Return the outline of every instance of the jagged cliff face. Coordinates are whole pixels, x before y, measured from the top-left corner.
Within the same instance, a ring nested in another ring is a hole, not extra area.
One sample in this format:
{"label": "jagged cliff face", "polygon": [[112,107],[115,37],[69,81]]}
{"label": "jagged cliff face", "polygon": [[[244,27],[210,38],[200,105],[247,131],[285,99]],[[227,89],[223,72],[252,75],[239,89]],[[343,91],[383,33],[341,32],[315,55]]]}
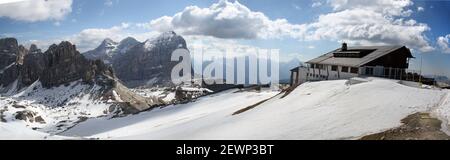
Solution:
{"label": "jagged cliff face", "polygon": [[23,46],[18,44],[17,40],[14,38],[3,38],[5,39],[0,39],[0,86],[4,86],[13,82],[17,79],[19,74],[20,66],[23,62],[24,55],[25,56],[28,52],[28,50]]}
{"label": "jagged cliff face", "polygon": [[19,51],[19,47],[16,39],[12,38],[7,38],[3,39],[0,39],[0,69],[4,69],[8,66],[15,62],[16,62],[17,56]]}
{"label": "jagged cliff face", "polygon": [[117,77],[125,83],[129,87],[133,87],[149,85],[171,85],[171,69],[179,62],[171,62],[171,55],[173,51],[179,48],[187,49],[186,42],[184,38],[174,32],[166,32],[154,39],[148,40],[133,47],[129,51],[114,58],[113,63],[113,67]]}
{"label": "jagged cliff face", "polygon": [[76,49],[76,47],[69,42],[63,42],[58,45],[55,44],[49,47],[47,51],[43,53],[34,45],[31,45],[30,49],[28,50],[17,44],[17,40],[13,38],[8,38],[4,39],[0,39],[0,48],[2,52],[0,54],[0,86],[7,86],[17,80],[20,85],[28,86],[38,80],[40,80],[43,86],[48,88],[82,79],[85,82],[94,82],[98,76],[105,76],[114,77],[112,68],[106,65],[100,60],[95,61],[84,58]]}
{"label": "jagged cliff face", "polygon": [[89,59],[103,60],[107,64],[112,65],[116,75],[127,87],[150,86],[160,85],[165,86],[172,86],[170,74],[172,69],[178,62],[171,62],[171,53],[175,50],[181,48],[187,49],[186,42],[184,38],[172,31],[163,33],[159,36],[153,39],[150,39],[142,43],[130,37],[124,39],[118,43],[113,41],[110,39],[106,39],[95,49],[82,54]]}
{"label": "jagged cliff face", "polygon": [[[68,106],[67,101],[73,100],[71,96],[89,94],[93,101],[101,101],[110,105],[114,108],[120,107],[124,113],[135,113],[149,108],[153,106],[164,104],[164,102],[159,99],[144,98],[131,92],[125,87],[120,84],[114,74],[111,66],[104,64],[102,60],[91,60],[86,58],[77,51],[75,45],[65,41],[57,45],[55,44],[51,45],[47,51],[43,52],[34,45],[31,46],[29,50],[19,47],[16,39],[1,39],[1,48],[5,50],[4,54],[0,54],[2,63],[10,65],[3,65],[0,74],[0,93],[8,95],[13,95],[18,93],[17,91],[27,90],[31,93],[34,89],[28,89],[39,86],[43,87],[42,92],[51,92],[56,88],[55,92],[65,93],[72,92],[67,90],[67,86],[78,87],[82,86],[89,89],[84,91],[80,90],[74,92],[62,102],[55,104],[49,101],[53,97],[40,97],[39,93],[30,96],[33,98],[41,99],[43,103],[48,104],[48,107]],[[61,86],[65,86],[66,89],[61,90]],[[50,94],[41,96],[49,96]]]}
{"label": "jagged cliff face", "polygon": [[28,85],[39,79],[44,87],[52,87],[81,79],[85,82],[93,82],[97,76],[102,76],[106,75],[114,78],[112,69],[99,60],[95,61],[89,60],[83,57],[70,42],[63,42],[58,45],[53,45],[44,53],[35,53],[25,56],[22,82],[26,85]]}

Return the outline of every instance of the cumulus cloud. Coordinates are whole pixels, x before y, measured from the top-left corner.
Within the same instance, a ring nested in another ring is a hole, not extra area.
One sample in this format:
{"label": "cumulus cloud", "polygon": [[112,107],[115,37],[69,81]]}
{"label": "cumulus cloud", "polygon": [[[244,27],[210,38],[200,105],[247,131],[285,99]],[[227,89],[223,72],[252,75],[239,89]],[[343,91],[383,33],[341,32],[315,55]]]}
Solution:
{"label": "cumulus cloud", "polygon": [[446,53],[450,53],[450,46],[449,48],[450,44],[449,46],[450,42],[450,34],[449,34],[445,36],[442,36],[438,37],[437,42],[438,46],[441,48],[442,52]]}
{"label": "cumulus cloud", "polygon": [[90,48],[90,49],[94,48],[100,44],[105,38],[110,38],[114,40],[118,40],[122,38],[123,38],[123,33],[122,35],[123,30],[129,27],[129,24],[124,23],[119,26],[115,26],[110,28],[104,29],[99,28],[85,29],[83,30],[79,33],[71,36],[67,38],[68,40],[77,45],[77,48],[82,51],[84,51]]}
{"label": "cumulus cloud", "polygon": [[50,20],[62,20],[66,15],[72,11],[71,4],[72,6],[72,0],[29,0],[25,1],[21,1],[10,3],[0,4],[0,17],[5,17],[16,20],[23,21],[32,22]]}
{"label": "cumulus cloud", "polygon": [[[189,49],[194,62],[196,64],[200,63],[202,59],[205,61],[209,61],[219,57],[224,53],[229,50],[226,55],[228,58],[237,57],[242,57],[249,56],[264,50],[274,49],[272,48],[267,48],[250,45],[240,43],[239,40],[229,39],[225,39],[217,38],[209,36],[193,35],[188,35],[184,37],[188,45],[188,49]],[[303,58],[301,54],[297,53],[291,53],[287,54],[279,54],[278,61],[281,62],[288,62],[294,59],[298,59]],[[263,56],[259,58],[264,58]]]}
{"label": "cumulus cloud", "polygon": [[104,5],[109,7],[113,6],[113,1],[111,0],[105,0]]}
{"label": "cumulus cloud", "polygon": [[318,7],[322,6],[322,2],[314,2],[311,6],[311,7],[315,8],[313,7]]}
{"label": "cumulus cloud", "polygon": [[429,52],[435,49],[430,45],[424,32],[431,30],[425,23],[419,23],[412,19],[408,19],[412,12],[409,8],[414,3],[409,0],[331,0],[327,2],[333,7],[334,12],[319,16],[318,20],[309,25],[312,34],[308,35],[307,39],[331,39],[339,41],[345,41],[352,44],[363,45],[387,45],[391,44],[398,45],[405,45],[417,49],[422,52]]}
{"label": "cumulus cloud", "polygon": [[404,45],[424,52],[428,52],[435,49],[428,43],[427,37],[423,34],[431,29],[425,24],[419,23],[412,19],[408,19],[412,12],[409,8],[414,4],[409,0],[335,0],[326,2],[333,8],[331,13],[322,14],[317,19],[310,23],[298,24],[293,24],[284,19],[270,19],[263,13],[253,11],[238,2],[229,2],[225,0],[221,0],[207,8],[202,8],[195,6],[186,7],[182,12],[177,13],[173,16],[165,16],[140,25],[140,26],[159,31],[173,30],[186,35],[202,35],[225,39],[233,39],[237,38],[246,39],[251,39],[260,38],[264,39],[289,37],[304,41],[320,40],[346,41],[349,43],[359,45]]}
{"label": "cumulus cloud", "polygon": [[2,0],[1,2],[0,0],[0,4],[14,3],[24,1],[26,0]]}
{"label": "cumulus cloud", "polygon": [[69,41],[77,46],[77,48],[80,52],[84,52],[96,48],[104,39],[109,38],[117,42],[125,38],[130,36],[135,38],[140,41],[144,41],[148,39],[152,38],[158,35],[158,32],[152,32],[154,31],[142,33],[131,33],[127,31],[132,27],[132,24],[126,23],[122,23],[121,25],[110,27],[112,28],[93,28],[85,29],[75,34],[59,38],[54,39],[42,40],[31,40],[26,44],[36,44],[40,48],[44,50],[48,48],[52,44],[57,44],[63,41]]}
{"label": "cumulus cloud", "polygon": [[345,41],[352,44],[361,45],[387,45],[391,44],[402,45],[406,45],[410,47],[416,48],[423,52],[428,52],[433,50],[433,47],[431,47],[423,33],[431,29],[426,24],[418,23],[414,20],[395,19],[387,18],[383,13],[362,9],[351,9],[319,16],[317,21],[309,25],[312,34],[308,35],[307,39],[315,40],[328,39],[339,41]]}
{"label": "cumulus cloud", "polygon": [[413,5],[413,2],[410,0],[328,0],[328,3],[332,6],[335,11],[342,11],[350,9],[357,9],[368,10],[383,14],[383,15],[390,16],[410,16],[412,12],[412,10],[407,8]]}
{"label": "cumulus cloud", "polygon": [[419,7],[418,6],[417,11],[421,12],[425,10],[423,7]]}
{"label": "cumulus cloud", "polygon": [[296,4],[294,4],[292,5],[294,9],[298,10],[302,10],[302,8]]}
{"label": "cumulus cloud", "polygon": [[77,44],[82,50],[91,49],[97,45],[105,38],[110,38],[117,40],[132,35],[139,39],[145,39],[160,32],[172,30],[185,36],[194,36],[211,37],[223,40],[244,39],[269,39],[289,37],[303,41],[329,40],[338,42],[345,41],[354,45],[406,45],[412,49],[427,52],[434,50],[424,33],[431,29],[425,24],[417,22],[409,17],[411,13],[410,7],[414,4],[409,0],[337,0],[325,2],[334,9],[330,12],[321,15],[310,23],[298,24],[289,23],[286,19],[269,19],[264,13],[253,11],[236,1],[232,3],[226,0],[222,0],[213,4],[209,7],[203,8],[196,6],[188,6],[182,11],[177,13],[172,16],[164,16],[145,23],[133,24],[133,26],[150,29],[151,32],[140,34],[131,34],[124,31],[131,26],[123,24],[115,27],[104,29],[86,29],[75,35],[65,38],[71,40]]}
{"label": "cumulus cloud", "polygon": [[275,38],[288,35],[297,35],[303,32],[306,26],[300,25],[295,25],[290,23],[285,19],[280,19],[272,20],[260,12],[255,12],[251,10],[237,1],[233,2],[229,2],[225,0],[221,0],[207,8],[202,8],[195,6],[186,7],[182,12],[177,13],[173,16],[166,16],[153,20],[145,26],[160,31],[175,30],[178,32],[188,35],[204,35],[227,39],[238,38],[244,39],[263,38]]}

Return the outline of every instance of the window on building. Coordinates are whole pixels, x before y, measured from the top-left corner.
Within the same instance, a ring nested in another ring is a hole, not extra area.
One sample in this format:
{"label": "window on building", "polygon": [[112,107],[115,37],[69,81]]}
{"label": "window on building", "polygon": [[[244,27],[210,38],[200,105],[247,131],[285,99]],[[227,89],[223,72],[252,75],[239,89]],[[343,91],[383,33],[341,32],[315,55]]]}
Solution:
{"label": "window on building", "polygon": [[333,71],[337,71],[338,70],[338,66],[333,65],[332,67],[331,65],[331,70]]}
{"label": "window on building", "polygon": [[323,65],[322,64],[318,64],[315,66],[319,69],[323,69]]}
{"label": "window on building", "polygon": [[366,75],[373,75],[373,68],[366,68]]}
{"label": "window on building", "polygon": [[359,69],[355,67],[352,67],[350,72],[356,74],[358,74]]}
{"label": "window on building", "polygon": [[341,70],[341,72],[350,72],[348,70],[350,69],[347,67],[342,67]]}
{"label": "window on building", "polygon": [[315,68],[315,64],[311,64],[311,68]]}

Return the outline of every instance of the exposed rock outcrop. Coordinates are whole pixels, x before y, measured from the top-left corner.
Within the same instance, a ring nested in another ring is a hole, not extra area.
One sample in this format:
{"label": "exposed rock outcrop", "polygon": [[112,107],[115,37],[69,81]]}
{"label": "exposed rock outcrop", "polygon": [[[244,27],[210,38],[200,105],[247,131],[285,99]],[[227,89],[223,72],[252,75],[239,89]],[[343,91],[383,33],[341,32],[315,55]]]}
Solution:
{"label": "exposed rock outcrop", "polygon": [[21,65],[23,61],[23,57],[27,54],[28,50],[24,47],[20,45],[19,47],[17,40],[14,38],[3,38],[5,39],[0,39],[0,86],[4,87],[14,82],[18,77],[20,68],[20,63]]}
{"label": "exposed rock outcrop", "polygon": [[39,79],[42,83],[44,87],[51,87],[75,81],[81,79],[85,82],[93,82],[96,76],[101,75],[106,75],[114,78],[112,69],[106,65],[101,61],[92,61],[85,58],[77,51],[75,45],[65,41],[60,43],[59,45],[51,45],[45,53],[36,52],[25,56],[22,72],[22,84],[29,85]]}
{"label": "exposed rock outcrop", "polygon": [[[50,46],[48,50],[43,53],[34,45],[31,46],[28,54],[25,54],[21,64],[17,58],[20,50],[15,39],[3,40],[2,44],[12,47],[8,48],[3,46],[1,47],[6,50],[15,50],[14,54],[5,54],[7,58],[12,57],[8,62],[4,61],[5,65],[11,61],[11,65],[5,66],[6,70],[1,70],[0,77],[0,87],[9,86],[14,82],[16,83],[12,88],[16,90],[32,85],[34,82],[39,81],[43,87],[48,89],[80,80],[85,84],[90,84],[100,86],[101,90],[92,97],[98,99],[108,97],[108,94],[115,93],[115,97],[123,97],[124,100],[116,100],[115,106],[119,106],[127,113],[133,113],[148,109],[161,103],[156,101],[154,102],[130,92],[117,81],[111,66],[105,64],[100,60],[89,60],[82,55],[76,50],[76,46],[66,41],[62,42],[58,45],[54,44]],[[30,114],[24,114],[25,117]]]}
{"label": "exposed rock outcrop", "polygon": [[40,116],[36,114],[38,113],[28,110],[24,110],[22,111],[18,111],[16,114],[15,118],[18,120],[28,121],[34,123],[34,122],[39,123],[46,123],[44,119]]}
{"label": "exposed rock outcrop", "polygon": [[18,53],[19,53],[19,48],[17,40],[13,38],[3,38],[5,39],[0,39],[0,71],[13,63],[16,62]]}
{"label": "exposed rock outcrop", "polygon": [[148,40],[133,47],[129,51],[114,58],[113,63],[113,67],[117,77],[125,83],[129,87],[133,87],[149,85],[172,85],[170,76],[172,68],[179,62],[171,62],[171,53],[175,50],[181,48],[187,49],[186,42],[184,38],[172,31],[170,32],[166,32],[154,39]]}

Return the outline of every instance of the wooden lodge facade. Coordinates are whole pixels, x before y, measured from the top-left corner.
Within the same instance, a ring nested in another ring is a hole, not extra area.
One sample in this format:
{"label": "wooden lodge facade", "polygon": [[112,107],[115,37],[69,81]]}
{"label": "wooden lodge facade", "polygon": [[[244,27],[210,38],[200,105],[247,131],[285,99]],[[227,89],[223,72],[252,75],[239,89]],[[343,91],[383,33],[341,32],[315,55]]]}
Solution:
{"label": "wooden lodge facade", "polygon": [[402,79],[409,76],[410,73],[414,79],[413,74],[406,71],[409,66],[409,60],[413,57],[409,49],[404,46],[368,46],[348,47],[346,43],[344,43],[341,48],[332,51],[306,62],[307,66],[300,66],[291,70],[291,85],[298,84],[308,81],[344,79],[360,76],[362,75],[367,76],[382,77],[394,79]]}

